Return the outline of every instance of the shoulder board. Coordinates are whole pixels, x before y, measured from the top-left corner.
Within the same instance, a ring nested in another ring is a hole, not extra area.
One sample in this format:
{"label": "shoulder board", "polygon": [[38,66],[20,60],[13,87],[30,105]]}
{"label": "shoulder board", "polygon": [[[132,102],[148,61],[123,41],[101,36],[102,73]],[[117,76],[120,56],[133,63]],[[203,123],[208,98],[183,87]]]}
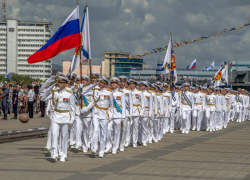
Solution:
{"label": "shoulder board", "polygon": [[151,93],[153,92],[149,90],[146,92]]}
{"label": "shoulder board", "polygon": [[65,87],[71,88],[71,86],[67,86]]}
{"label": "shoulder board", "polygon": [[156,94],[159,96],[163,94],[161,93]]}
{"label": "shoulder board", "polygon": [[126,90],[132,90],[130,88],[126,88]]}
{"label": "shoulder board", "polygon": [[136,89],[139,91],[142,91],[138,89]]}
{"label": "shoulder board", "polygon": [[101,90],[98,88],[94,88],[94,90]]}
{"label": "shoulder board", "polygon": [[51,92],[55,92],[59,90],[57,89],[53,89],[55,90],[51,90]]}
{"label": "shoulder board", "polygon": [[108,88],[105,90],[112,92],[112,90]]}
{"label": "shoulder board", "polygon": [[124,92],[122,90],[118,90],[118,92]]}
{"label": "shoulder board", "polygon": [[72,94],[72,91],[67,90],[65,91]]}
{"label": "shoulder board", "polygon": [[79,84],[76,84],[77,87]]}

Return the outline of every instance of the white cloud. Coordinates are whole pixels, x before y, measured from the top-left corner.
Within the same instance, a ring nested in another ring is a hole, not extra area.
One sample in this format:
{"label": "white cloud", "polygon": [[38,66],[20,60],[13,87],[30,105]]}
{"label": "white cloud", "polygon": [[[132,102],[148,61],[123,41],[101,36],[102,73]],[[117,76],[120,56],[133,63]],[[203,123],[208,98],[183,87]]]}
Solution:
{"label": "white cloud", "polygon": [[147,14],[146,13],[145,18],[143,22],[143,25],[148,25],[153,23],[157,21],[156,20],[155,17],[151,14]]}

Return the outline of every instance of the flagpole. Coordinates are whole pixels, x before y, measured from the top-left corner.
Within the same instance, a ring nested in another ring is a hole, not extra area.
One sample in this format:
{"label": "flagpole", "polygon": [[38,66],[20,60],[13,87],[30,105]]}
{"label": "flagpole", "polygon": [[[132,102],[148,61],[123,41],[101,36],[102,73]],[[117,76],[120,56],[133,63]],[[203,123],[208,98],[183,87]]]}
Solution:
{"label": "flagpole", "polygon": [[197,59],[196,61],[196,85],[197,83]]}
{"label": "flagpole", "polygon": [[[171,76],[172,70],[171,72],[172,68],[171,70],[172,66],[172,52],[171,53],[171,60],[170,67],[169,78],[170,86],[170,90],[171,92],[171,87],[172,83]],[[171,47],[172,45],[172,32],[170,32],[171,42]],[[172,51],[172,50],[171,48],[170,51]]]}
{"label": "flagpole", "polygon": [[[80,47],[78,49],[78,53],[80,53],[80,83],[82,83],[82,55],[81,57],[82,51],[81,53],[82,49],[82,31],[80,34]],[[80,94],[80,98],[81,110],[82,108],[82,97]],[[79,5],[79,4],[78,0],[77,1],[77,5]]]}

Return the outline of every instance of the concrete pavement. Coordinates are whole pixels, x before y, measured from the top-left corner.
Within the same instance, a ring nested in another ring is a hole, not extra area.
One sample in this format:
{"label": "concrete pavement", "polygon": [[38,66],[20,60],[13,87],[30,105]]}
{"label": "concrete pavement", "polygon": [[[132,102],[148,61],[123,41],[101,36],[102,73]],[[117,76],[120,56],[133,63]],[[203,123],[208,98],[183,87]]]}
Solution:
{"label": "concrete pavement", "polygon": [[230,122],[227,129],[211,133],[202,131],[201,132],[191,131],[187,136],[176,130],[173,134],[166,134],[161,142],[150,144],[146,147],[139,146],[138,148],[126,148],[124,152],[120,152],[116,155],[109,154],[102,158],[94,157],[89,153],[84,154],[76,151],[69,151],[68,156],[68,160],[64,163],[51,163],[49,160],[49,154],[42,150],[46,143],[46,138],[34,139],[15,142],[10,143],[0,144],[0,179],[25,180],[41,179],[76,180],[80,179],[95,180],[99,179],[102,180],[116,180],[124,179],[128,180],[137,179],[135,180],[146,179],[178,180],[187,179],[191,180],[198,179],[211,179],[213,180],[222,179],[226,180],[231,179],[235,180],[240,179],[250,180],[250,122],[241,122],[243,123]]}

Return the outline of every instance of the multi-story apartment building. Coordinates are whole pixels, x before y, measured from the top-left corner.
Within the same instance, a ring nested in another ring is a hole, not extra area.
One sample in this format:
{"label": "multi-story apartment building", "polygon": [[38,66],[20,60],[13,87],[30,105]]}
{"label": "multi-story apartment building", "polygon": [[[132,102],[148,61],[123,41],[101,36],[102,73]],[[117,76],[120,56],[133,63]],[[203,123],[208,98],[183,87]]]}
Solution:
{"label": "multi-story apartment building", "polygon": [[143,62],[143,58],[130,59],[126,58],[130,55],[129,53],[119,52],[104,52],[104,61],[102,61],[102,74],[107,77],[111,77],[116,76],[125,75],[129,77],[130,75],[130,70],[133,69],[141,69],[146,67],[146,66]]}
{"label": "multi-story apartment building", "polygon": [[50,77],[52,70],[52,66],[51,59],[34,64],[28,64],[27,58],[42,47],[51,37],[51,23],[47,22],[21,22],[17,20],[8,20],[5,22],[0,22],[0,75],[8,73],[16,73],[20,75],[27,75],[33,78],[37,78],[42,79]]}

